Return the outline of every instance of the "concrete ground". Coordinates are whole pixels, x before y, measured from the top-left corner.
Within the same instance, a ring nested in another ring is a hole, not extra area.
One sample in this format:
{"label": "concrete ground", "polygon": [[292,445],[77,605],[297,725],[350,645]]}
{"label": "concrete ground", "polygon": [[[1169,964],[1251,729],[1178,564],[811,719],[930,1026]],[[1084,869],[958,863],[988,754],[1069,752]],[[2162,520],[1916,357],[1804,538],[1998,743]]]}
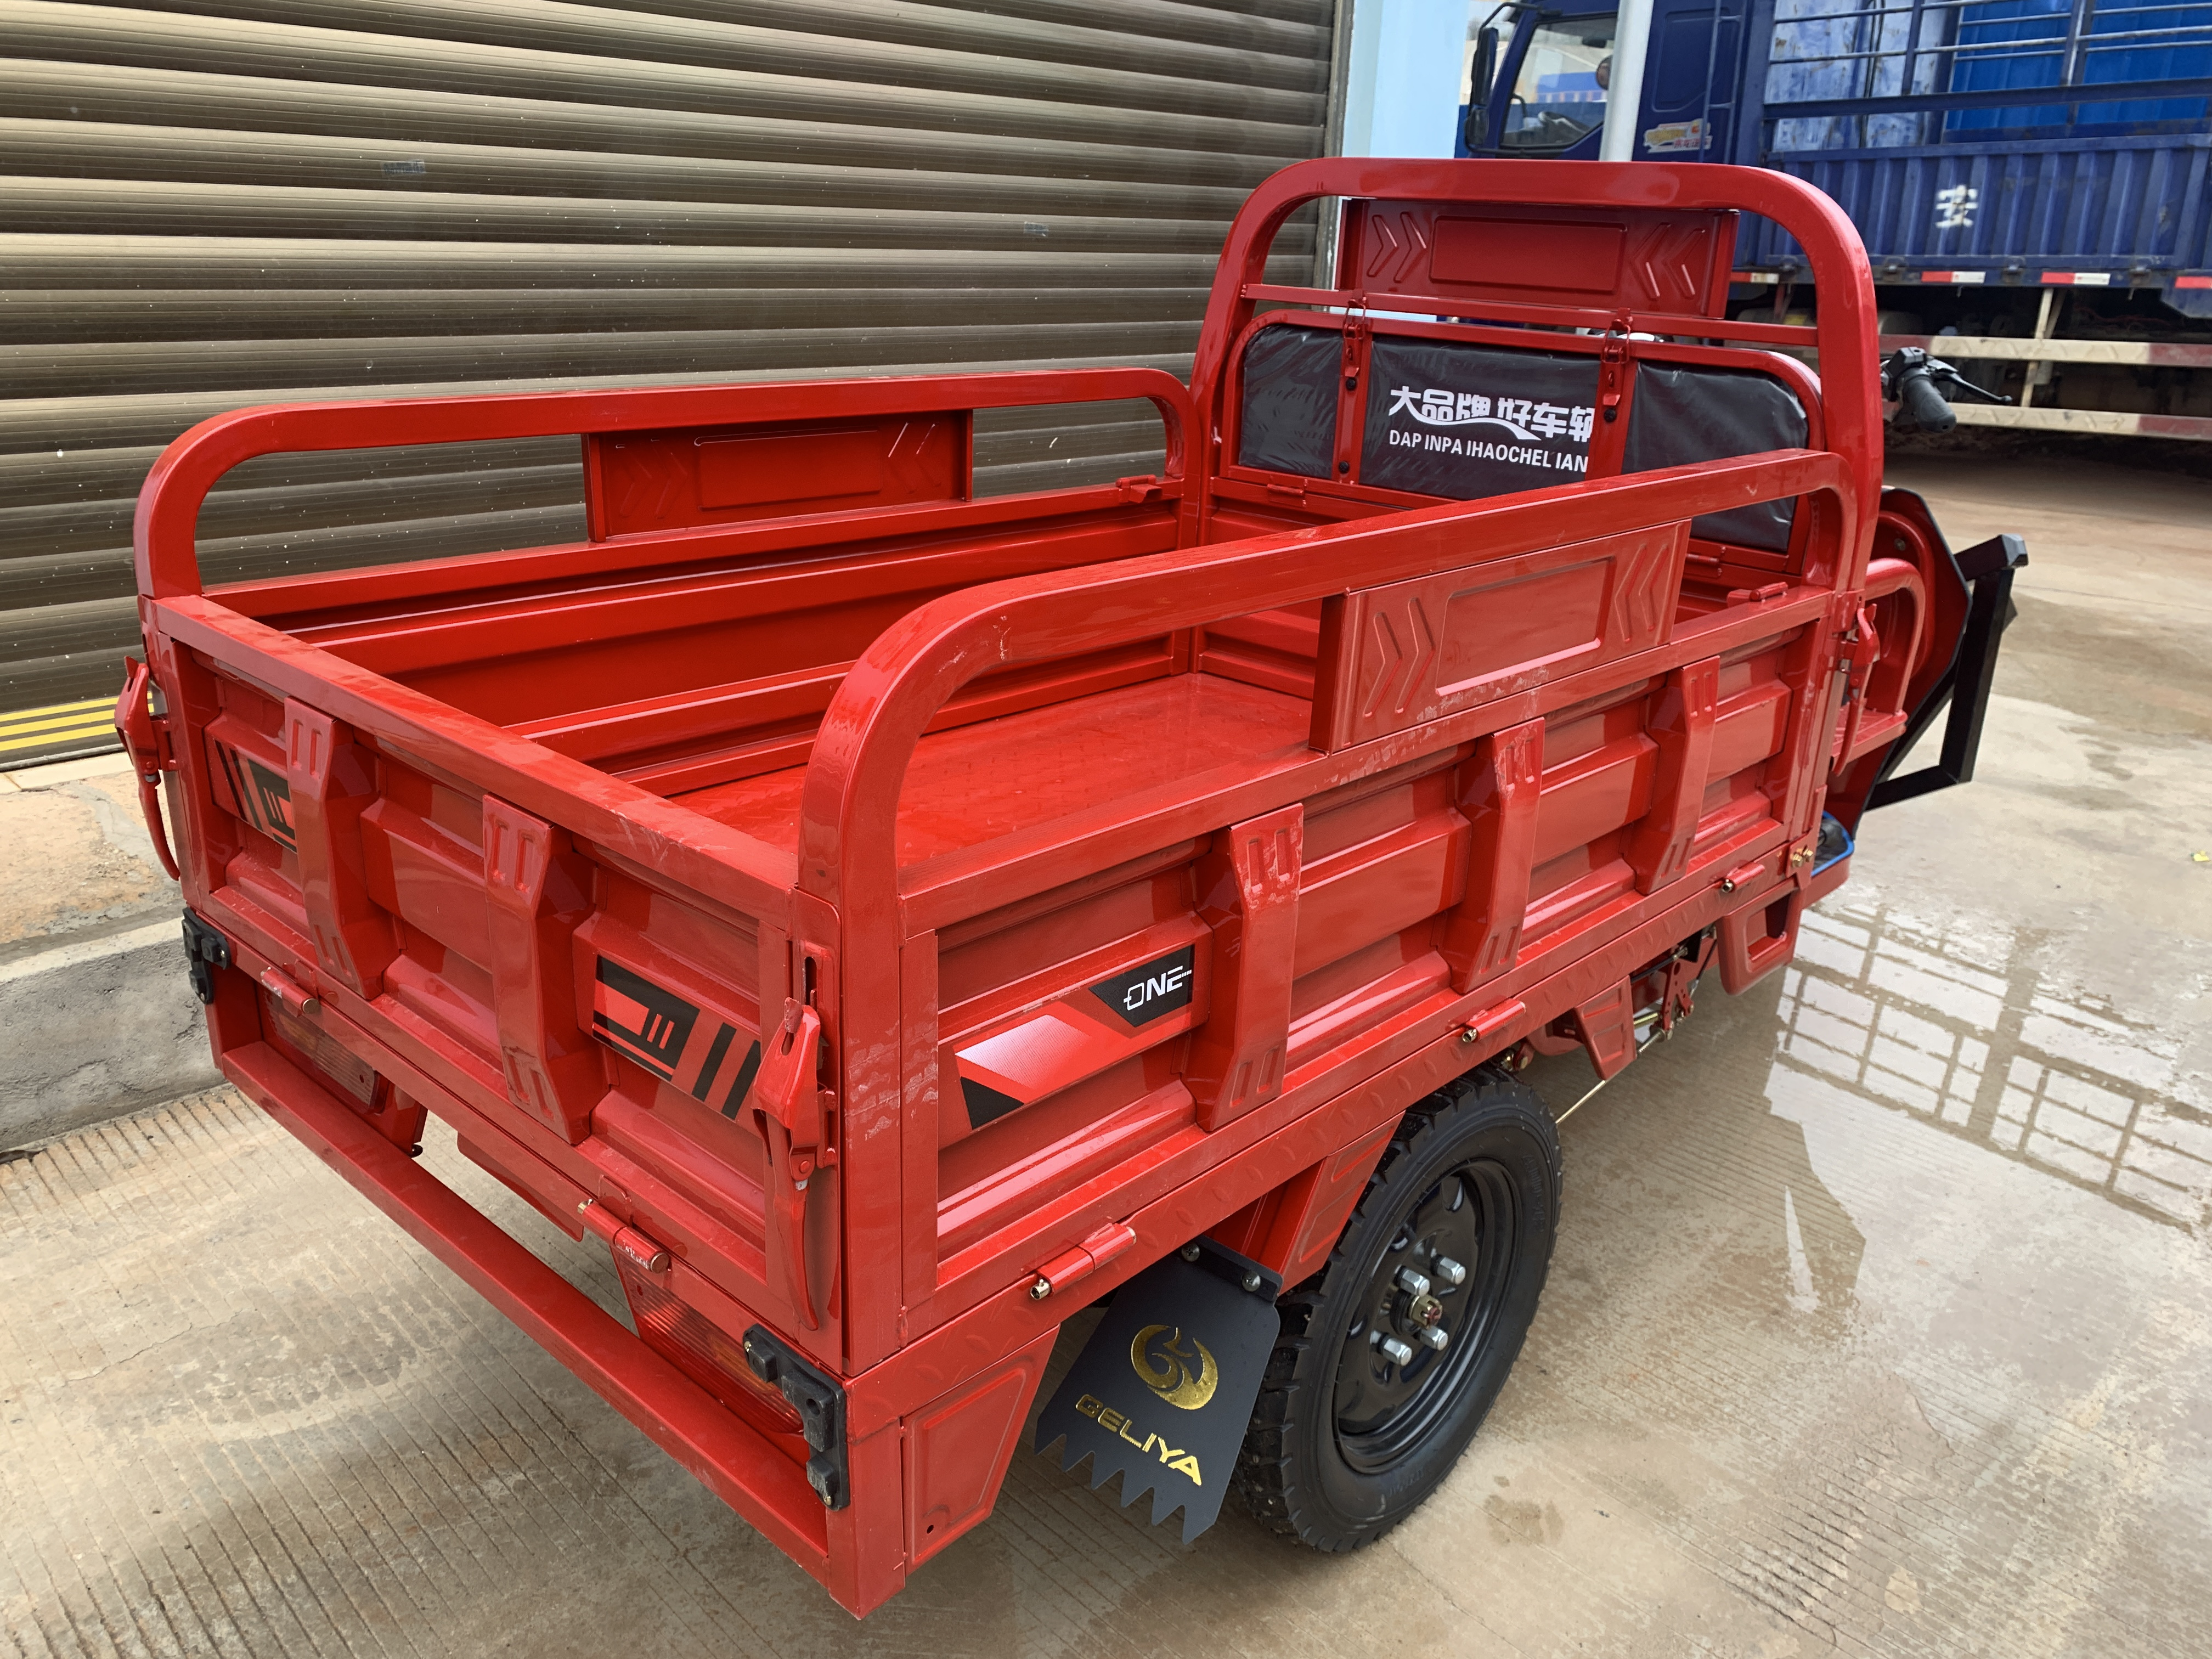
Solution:
{"label": "concrete ground", "polygon": [[0,773],[0,1154],[144,1104],[161,1103],[216,1081],[200,1008],[187,988],[179,931],[180,890],[161,869],[137,803],[137,781],[125,757],[115,754]]}
{"label": "concrete ground", "polygon": [[[1349,1558],[1313,1556],[1230,1512],[1191,1548],[1024,1454],[994,1516],[857,1626],[778,1554],[269,1122],[222,1091],[71,1136],[0,1170],[0,1627],[20,1654],[1587,1654],[2204,1655],[2212,1643],[2212,683],[2200,645],[2212,623],[2212,487],[2109,469],[1920,461],[1898,472],[1929,494],[1955,543],[2018,529],[2033,548],[1976,784],[1877,814],[1847,886],[1808,923],[1798,965],[1738,1000],[1711,989],[1691,1023],[1566,1121],[1567,1208],[1549,1289],[1522,1358],[1492,1417],[1441,1494],[1379,1546]],[[444,1141],[428,1158],[484,1206],[611,1301],[604,1255],[568,1243]],[[1558,1110],[1581,1095],[1578,1060],[1541,1075]]]}

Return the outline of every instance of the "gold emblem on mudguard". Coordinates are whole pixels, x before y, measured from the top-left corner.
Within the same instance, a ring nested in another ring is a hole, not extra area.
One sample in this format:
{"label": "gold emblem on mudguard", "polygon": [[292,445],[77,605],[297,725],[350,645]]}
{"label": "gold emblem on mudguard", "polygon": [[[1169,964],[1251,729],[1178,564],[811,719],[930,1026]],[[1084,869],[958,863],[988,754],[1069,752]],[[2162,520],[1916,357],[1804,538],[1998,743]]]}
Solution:
{"label": "gold emblem on mudguard", "polygon": [[1179,1328],[1156,1323],[1141,1328],[1131,1342],[1130,1360],[1138,1377],[1164,1402],[1184,1410],[1200,1410],[1212,1398],[1218,1383],[1218,1370],[1213,1354],[1194,1337],[1186,1338]]}

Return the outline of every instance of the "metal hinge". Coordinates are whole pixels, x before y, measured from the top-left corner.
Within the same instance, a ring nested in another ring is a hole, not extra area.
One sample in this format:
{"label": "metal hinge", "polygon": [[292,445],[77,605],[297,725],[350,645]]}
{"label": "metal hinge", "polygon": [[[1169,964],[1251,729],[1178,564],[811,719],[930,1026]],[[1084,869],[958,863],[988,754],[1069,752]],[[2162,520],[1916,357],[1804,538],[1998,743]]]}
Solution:
{"label": "metal hinge", "polygon": [[1516,999],[1480,1012],[1464,1022],[1461,1034],[1461,1043],[1472,1046],[1492,1039],[1527,1013],[1525,1001]]}

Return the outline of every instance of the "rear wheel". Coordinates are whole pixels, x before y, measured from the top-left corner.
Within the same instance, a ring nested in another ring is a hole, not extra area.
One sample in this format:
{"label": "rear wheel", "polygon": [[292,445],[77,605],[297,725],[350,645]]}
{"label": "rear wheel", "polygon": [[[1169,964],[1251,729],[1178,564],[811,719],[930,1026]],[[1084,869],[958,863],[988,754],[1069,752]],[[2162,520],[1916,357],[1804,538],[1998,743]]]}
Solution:
{"label": "rear wheel", "polygon": [[1455,1082],[1407,1113],[1323,1272],[1280,1298],[1282,1327],[1240,1455],[1236,1482],[1255,1515],[1272,1527],[1324,1551],[1349,1551],[1376,1540],[1426,1498],[1455,1465],[1501,1389],[1535,1311],[1555,1237],[1561,1178],[1553,1121],[1530,1090],[1486,1070]]}

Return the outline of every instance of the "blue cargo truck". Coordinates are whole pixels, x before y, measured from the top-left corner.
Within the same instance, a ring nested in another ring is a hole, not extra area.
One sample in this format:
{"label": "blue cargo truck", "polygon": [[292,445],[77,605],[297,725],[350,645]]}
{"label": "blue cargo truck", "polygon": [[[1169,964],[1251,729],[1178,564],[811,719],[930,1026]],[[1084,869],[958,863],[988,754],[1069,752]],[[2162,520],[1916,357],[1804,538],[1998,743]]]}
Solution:
{"label": "blue cargo truck", "polygon": [[[1457,154],[1712,161],[1770,167],[1808,179],[1838,201],[1858,226],[1880,286],[1889,342],[1930,347],[2012,404],[1958,407],[1971,423],[2212,440],[2212,244],[2205,176],[2212,148],[2212,4],[2141,0],[1623,0],[1547,5],[1476,2],[1469,29]],[[1739,234],[1735,307],[1782,314],[1817,307],[1797,248],[1776,228],[1759,221]],[[1632,113],[1615,82],[1640,87]]]}

